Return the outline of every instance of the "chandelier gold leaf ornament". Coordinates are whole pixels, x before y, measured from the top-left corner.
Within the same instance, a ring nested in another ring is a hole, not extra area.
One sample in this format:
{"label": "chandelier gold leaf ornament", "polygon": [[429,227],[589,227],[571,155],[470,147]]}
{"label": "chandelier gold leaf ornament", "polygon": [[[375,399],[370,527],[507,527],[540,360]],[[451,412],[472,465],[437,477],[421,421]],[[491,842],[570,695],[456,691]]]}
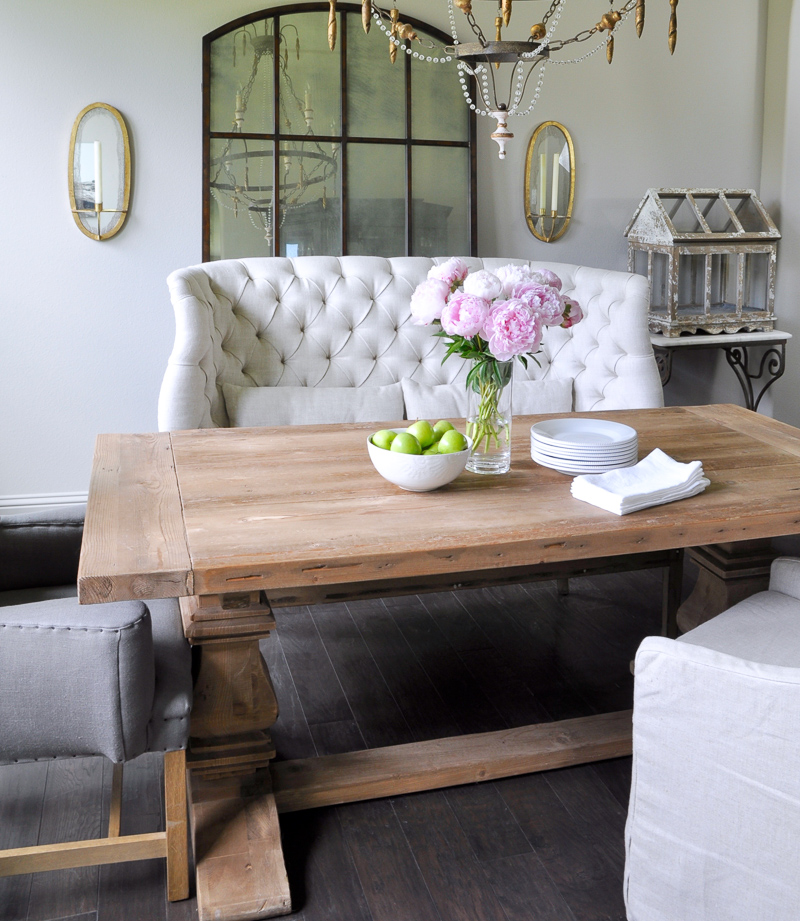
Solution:
{"label": "chandelier gold leaf ornament", "polygon": [[[596,23],[567,38],[554,37],[567,0],[551,0],[549,8],[530,28],[530,36],[524,41],[503,40],[502,30],[510,26],[512,19],[512,0],[444,0],[448,9],[453,44],[443,45],[417,35],[411,26],[402,22],[396,4],[388,10],[366,0],[362,5],[362,18],[365,32],[369,32],[369,16],[389,38],[391,62],[395,62],[398,50],[429,63],[447,64],[455,60],[466,104],[477,114],[495,119],[498,125],[491,136],[498,143],[500,159],[505,158],[507,143],[514,137],[507,124],[510,117],[527,115],[533,110],[541,92],[546,64],[578,64],[605,46],[608,63],[613,62],[616,27],[634,13],[636,33],[641,37],[645,22],[645,0],[626,0],[615,9],[612,3]],[[472,9],[492,1],[496,7],[494,40],[487,39]],[[668,48],[674,54],[677,38],[677,8],[679,0],[669,0]],[[471,41],[461,42],[458,21],[467,24],[472,33]],[[517,0],[513,5],[513,16],[521,17],[520,5],[544,0]],[[539,75],[530,95],[525,95],[535,70]],[[500,68],[501,64],[511,64],[507,82]],[[569,58],[570,51],[579,51],[587,41],[589,50]],[[335,0],[330,0],[332,18],[335,13]],[[468,83],[468,77],[474,78],[474,90]],[[424,50],[418,51],[411,43],[416,43]]]}

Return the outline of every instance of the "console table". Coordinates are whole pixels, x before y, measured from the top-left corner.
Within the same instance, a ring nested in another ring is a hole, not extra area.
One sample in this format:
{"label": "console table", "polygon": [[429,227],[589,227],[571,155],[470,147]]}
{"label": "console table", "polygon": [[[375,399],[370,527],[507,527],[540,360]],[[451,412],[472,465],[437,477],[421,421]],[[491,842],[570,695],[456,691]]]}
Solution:
{"label": "console table", "polygon": [[[695,334],[671,338],[655,333],[650,335],[663,387],[670,381],[673,356],[676,350],[689,350],[723,348],[728,363],[734,371],[742,388],[746,409],[757,410],[761,399],[770,386],[784,374],[786,343],[792,337],[790,333],[774,330],[762,332],[722,333],[714,335]],[[750,350],[756,347],[766,347],[755,370],[751,369]],[[761,389],[754,393],[754,383],[761,383]]]}

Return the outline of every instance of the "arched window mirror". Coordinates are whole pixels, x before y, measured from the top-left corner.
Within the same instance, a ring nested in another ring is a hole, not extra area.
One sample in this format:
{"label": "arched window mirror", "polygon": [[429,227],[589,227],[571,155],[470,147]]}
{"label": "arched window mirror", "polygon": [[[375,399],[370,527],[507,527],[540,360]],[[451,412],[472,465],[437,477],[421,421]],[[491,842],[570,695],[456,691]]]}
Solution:
{"label": "arched window mirror", "polygon": [[[333,53],[327,43],[328,3],[303,4],[249,14],[214,31],[204,38],[204,260],[273,255],[277,256],[364,254],[381,256],[467,254],[476,252],[475,126],[453,69],[400,54],[392,65],[386,36],[376,28],[363,34],[360,5],[338,3],[338,39]],[[410,19],[417,31],[446,41],[446,36]]]}

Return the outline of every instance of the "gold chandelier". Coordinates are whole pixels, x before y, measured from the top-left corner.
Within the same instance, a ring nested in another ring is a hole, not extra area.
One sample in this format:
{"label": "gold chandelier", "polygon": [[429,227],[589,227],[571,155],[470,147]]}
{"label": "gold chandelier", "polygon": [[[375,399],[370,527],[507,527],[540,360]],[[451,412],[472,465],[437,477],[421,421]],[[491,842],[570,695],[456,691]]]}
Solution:
{"label": "gold chandelier", "polygon": [[[612,5],[596,23],[568,38],[555,38],[555,31],[568,0],[553,0],[540,20],[530,25],[530,37],[525,41],[503,40],[503,30],[510,25],[514,0],[444,0],[448,8],[453,44],[443,45],[419,37],[411,25],[402,21],[396,5],[386,10],[369,0],[362,0],[362,20],[364,31],[368,34],[373,21],[388,35],[390,60],[394,63],[399,50],[427,62],[447,64],[455,59],[466,102],[477,114],[494,118],[498,124],[491,136],[498,143],[500,159],[506,156],[506,143],[514,137],[508,126],[508,117],[525,115],[533,110],[541,91],[546,63],[567,64],[580,63],[605,45],[607,60],[612,63],[614,52],[615,28],[634,12],[637,35],[641,37],[645,21],[645,0],[627,0],[616,9]],[[487,39],[473,12],[473,5],[484,2],[494,2],[496,7],[494,39]],[[677,0],[668,0],[671,9],[668,28],[668,48],[674,54],[677,38]],[[331,51],[335,48],[337,33],[336,0],[329,0],[328,41]],[[596,37],[600,39],[589,51],[574,58],[563,58],[562,52]],[[506,92],[499,89],[501,64],[512,64]],[[459,39],[457,19],[468,24],[474,40],[463,42]],[[531,75],[538,67],[538,80],[529,100],[523,103]],[[411,44],[416,43],[425,50],[421,53]],[[468,76],[475,80],[471,87],[468,83]],[[533,0],[516,0],[516,4]],[[478,91],[473,99],[473,88]]]}

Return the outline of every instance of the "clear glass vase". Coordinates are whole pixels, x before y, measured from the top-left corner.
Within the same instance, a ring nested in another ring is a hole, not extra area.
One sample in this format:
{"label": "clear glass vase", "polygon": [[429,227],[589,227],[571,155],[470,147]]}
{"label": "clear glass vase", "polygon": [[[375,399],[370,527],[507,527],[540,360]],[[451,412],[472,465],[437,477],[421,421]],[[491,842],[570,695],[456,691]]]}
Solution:
{"label": "clear glass vase", "polygon": [[511,459],[512,396],[513,361],[504,362],[491,360],[476,363],[468,390],[467,435],[473,440],[473,450],[466,469],[478,474],[502,474],[510,471]]}

